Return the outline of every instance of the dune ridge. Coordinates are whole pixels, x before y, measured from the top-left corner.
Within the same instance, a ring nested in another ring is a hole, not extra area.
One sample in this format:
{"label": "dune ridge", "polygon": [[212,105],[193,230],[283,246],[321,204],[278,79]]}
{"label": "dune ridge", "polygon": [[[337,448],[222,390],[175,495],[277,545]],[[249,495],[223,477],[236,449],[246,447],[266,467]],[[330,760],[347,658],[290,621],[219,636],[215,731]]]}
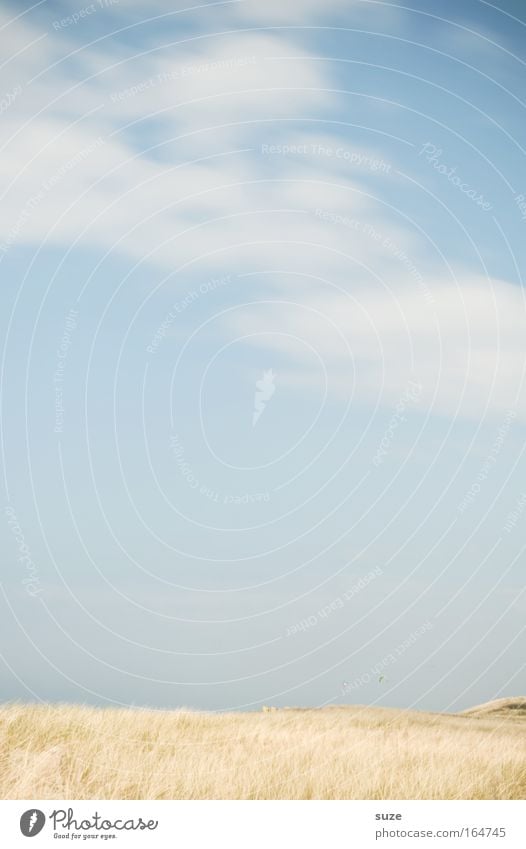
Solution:
{"label": "dune ridge", "polygon": [[498,716],[512,718],[522,718],[526,719],[526,697],[515,697],[513,698],[504,698],[491,701],[463,711],[461,715],[476,716]]}

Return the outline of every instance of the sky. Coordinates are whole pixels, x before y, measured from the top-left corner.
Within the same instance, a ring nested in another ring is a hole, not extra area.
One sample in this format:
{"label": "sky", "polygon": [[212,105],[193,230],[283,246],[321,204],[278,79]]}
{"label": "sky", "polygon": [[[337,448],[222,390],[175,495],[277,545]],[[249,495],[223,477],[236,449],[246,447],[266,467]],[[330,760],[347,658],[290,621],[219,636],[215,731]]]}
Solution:
{"label": "sky", "polygon": [[518,0],[408,3],[373,0],[232,0],[210,3],[122,0],[5,2],[0,11],[0,333],[1,469],[0,699],[223,710],[353,703],[449,712],[526,691],[524,628],[526,357],[524,266],[526,257],[525,8]]}

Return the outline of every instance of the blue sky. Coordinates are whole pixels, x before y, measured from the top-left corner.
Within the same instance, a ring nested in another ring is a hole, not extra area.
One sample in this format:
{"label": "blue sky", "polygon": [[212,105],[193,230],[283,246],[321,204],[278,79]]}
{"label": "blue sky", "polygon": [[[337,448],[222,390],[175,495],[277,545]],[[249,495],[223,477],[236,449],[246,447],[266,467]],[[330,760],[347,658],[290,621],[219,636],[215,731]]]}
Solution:
{"label": "blue sky", "polygon": [[524,10],[519,2],[466,2],[454,9],[432,0],[417,5],[349,0],[180,4],[126,0],[79,5],[49,1],[33,4],[6,2],[1,13],[0,299],[3,487],[0,692],[3,698],[228,710],[290,704],[363,703],[450,711],[524,690],[524,556],[525,296],[521,271],[525,261]]}

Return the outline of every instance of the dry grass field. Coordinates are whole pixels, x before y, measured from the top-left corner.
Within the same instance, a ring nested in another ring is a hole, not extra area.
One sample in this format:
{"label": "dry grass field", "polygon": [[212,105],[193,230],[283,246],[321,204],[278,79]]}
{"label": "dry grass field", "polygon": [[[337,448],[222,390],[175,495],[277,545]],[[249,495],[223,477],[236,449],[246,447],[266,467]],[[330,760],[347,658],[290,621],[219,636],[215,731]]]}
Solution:
{"label": "dry grass field", "polygon": [[103,709],[68,706],[33,706],[7,705],[0,708],[0,796],[4,799],[115,799],[524,799],[526,795],[526,699],[508,699],[455,715],[360,707],[268,710],[256,713],[209,714],[182,710],[171,712],[124,709]]}

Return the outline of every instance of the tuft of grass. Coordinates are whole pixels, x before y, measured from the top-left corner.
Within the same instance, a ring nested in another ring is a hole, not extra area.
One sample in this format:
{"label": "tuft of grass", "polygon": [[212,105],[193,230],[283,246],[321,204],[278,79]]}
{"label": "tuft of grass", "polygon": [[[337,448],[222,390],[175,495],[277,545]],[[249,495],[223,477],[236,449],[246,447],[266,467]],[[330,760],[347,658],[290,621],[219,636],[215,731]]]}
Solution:
{"label": "tuft of grass", "polygon": [[250,713],[210,714],[184,710],[168,711],[98,708],[63,705],[28,706],[12,704],[0,707],[0,798],[5,799],[489,799],[526,799],[526,720],[518,700],[508,700],[514,704],[507,709],[503,701],[456,715],[359,707],[334,707],[310,710],[289,708]]}

